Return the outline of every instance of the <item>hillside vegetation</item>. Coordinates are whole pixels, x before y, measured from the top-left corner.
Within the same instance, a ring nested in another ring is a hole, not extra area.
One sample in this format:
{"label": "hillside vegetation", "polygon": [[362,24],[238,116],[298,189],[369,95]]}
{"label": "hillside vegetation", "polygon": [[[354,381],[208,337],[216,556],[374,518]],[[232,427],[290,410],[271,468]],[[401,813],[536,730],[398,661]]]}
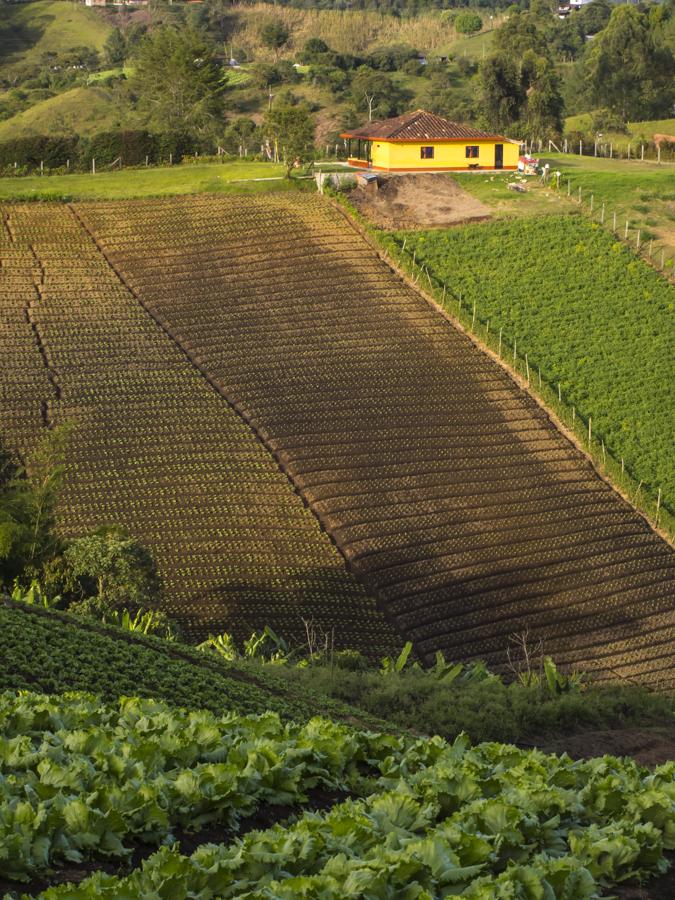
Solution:
{"label": "hillside vegetation", "polygon": [[39,62],[48,54],[58,55],[82,46],[101,51],[111,30],[110,26],[101,16],[98,10],[88,8],[82,3],[65,2],[61,0],[33,0],[29,3],[2,3],[2,29],[0,33],[0,57],[4,66],[31,65]]}
{"label": "hillside vegetation", "polygon": [[110,92],[100,88],[79,86],[40,101],[12,117],[0,122],[0,141],[33,135],[76,133],[82,135],[92,134],[121,127],[129,127],[143,123],[133,113],[121,110]]}

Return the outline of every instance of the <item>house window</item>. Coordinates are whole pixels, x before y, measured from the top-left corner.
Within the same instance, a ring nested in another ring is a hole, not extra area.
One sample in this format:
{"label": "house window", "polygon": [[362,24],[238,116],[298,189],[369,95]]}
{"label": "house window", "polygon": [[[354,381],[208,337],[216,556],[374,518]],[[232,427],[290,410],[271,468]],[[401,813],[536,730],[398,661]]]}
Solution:
{"label": "house window", "polygon": [[420,149],[420,159],[434,159],[434,146],[422,146]]}
{"label": "house window", "polygon": [[479,146],[466,146],[465,151],[466,158],[478,158],[479,154]]}

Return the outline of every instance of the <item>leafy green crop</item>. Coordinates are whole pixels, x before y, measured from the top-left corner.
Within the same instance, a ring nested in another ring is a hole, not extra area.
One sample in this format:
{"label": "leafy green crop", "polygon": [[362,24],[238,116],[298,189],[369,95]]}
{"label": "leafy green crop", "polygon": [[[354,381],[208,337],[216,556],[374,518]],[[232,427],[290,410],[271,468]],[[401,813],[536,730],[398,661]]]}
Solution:
{"label": "leafy green crop", "polygon": [[[167,844],[125,878],[98,873],[79,885],[50,888],[42,898],[147,897],[248,898],[415,898],[421,900],[460,895],[478,900],[497,897],[584,900],[600,896],[600,889],[632,876],[663,872],[667,867],[662,850],[675,847],[675,762],[649,772],[633,762],[609,757],[581,762],[493,743],[472,747],[464,736],[449,744],[440,738],[416,740],[353,732],[318,719],[305,729],[281,728],[275,717],[229,721],[236,735],[222,734],[227,750],[220,752],[212,723],[199,714],[189,713],[185,745],[176,728],[164,729],[166,713],[156,708],[157,721],[145,705],[129,700],[121,706],[115,739],[128,740],[131,727],[141,732],[136,745],[142,748],[149,734],[159,748],[165,739],[168,745],[162,771],[185,764],[186,754],[199,768],[243,748],[255,756],[261,745],[285,755],[285,763],[304,761],[306,778],[348,784],[358,762],[366,761],[378,774],[366,795],[334,806],[327,814],[306,812],[294,822],[247,834],[230,845],[205,844],[188,858]],[[110,711],[96,712],[86,698],[67,698],[44,709],[45,697],[6,699],[11,711],[6,721],[19,742],[4,754],[18,774],[44,729],[55,727],[77,745],[78,760],[84,754],[92,716],[112,724]],[[211,800],[198,792],[187,799],[184,814],[191,802],[197,811]],[[81,797],[74,801],[73,817],[86,816]],[[262,774],[263,790],[289,790],[265,783],[275,768]],[[99,793],[85,805],[89,815],[101,805]],[[77,785],[61,788],[61,795],[78,793]],[[130,813],[143,820],[142,803]],[[81,777],[82,769],[72,764],[72,778]],[[197,739],[195,729],[207,730],[206,740]],[[120,772],[120,790],[124,792],[126,774]],[[297,779],[288,793],[302,790]],[[157,826],[150,815],[148,830]],[[76,720],[80,708],[85,722]]]}
{"label": "leafy green crop", "polygon": [[132,835],[151,845],[172,841],[172,829],[179,826],[197,831],[214,822],[236,830],[240,818],[251,815],[261,804],[280,805],[305,802],[310,788],[352,789],[363,780],[358,766],[387,767],[407,749],[406,740],[382,738],[316,718],[303,725],[283,724],[275,713],[246,718],[232,713],[216,716],[209,712],[176,710],[156,701],[125,697],[117,706],[103,706],[93,694],[71,693],[55,697],[25,692],[0,694],[0,875],[18,880],[60,861],[79,861],[93,853],[117,858],[128,855],[123,842]]}
{"label": "leafy green crop", "polygon": [[405,238],[407,251],[442,284],[470,310],[475,302],[476,318],[485,325],[489,319],[491,333],[502,332],[510,347],[516,339],[519,355],[528,354],[531,371],[541,368],[542,375],[585,418],[592,417],[593,432],[619,460],[622,456],[629,471],[655,493],[662,487],[664,504],[675,511],[675,466],[670,446],[675,420],[672,387],[675,374],[671,344],[675,289],[602,228],[579,217],[547,216],[439,231],[400,234],[395,238],[400,248]]}
{"label": "leafy green crop", "polygon": [[364,723],[382,724],[373,716],[359,713],[338,701],[331,701],[300,684],[293,686],[274,674],[261,671],[251,674],[187,646],[171,644],[162,639],[138,634],[124,634],[112,626],[88,624],[62,613],[0,602],[0,689],[31,689],[50,694],[76,690],[94,692],[109,701],[128,695],[157,698],[179,707],[208,709],[216,713],[231,711],[257,714],[270,710],[288,718],[304,721],[319,713],[337,718],[355,718]]}

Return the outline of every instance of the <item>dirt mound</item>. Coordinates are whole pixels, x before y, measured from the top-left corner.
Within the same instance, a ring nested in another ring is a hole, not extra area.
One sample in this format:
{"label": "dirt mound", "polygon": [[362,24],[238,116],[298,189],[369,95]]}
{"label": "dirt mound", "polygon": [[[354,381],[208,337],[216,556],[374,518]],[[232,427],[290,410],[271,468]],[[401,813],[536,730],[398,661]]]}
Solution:
{"label": "dirt mound", "polygon": [[379,190],[358,187],[351,193],[351,200],[366,217],[375,224],[387,228],[426,227],[443,226],[487,219],[491,216],[489,208],[465,191],[451,178],[443,174],[406,174],[380,177]]}

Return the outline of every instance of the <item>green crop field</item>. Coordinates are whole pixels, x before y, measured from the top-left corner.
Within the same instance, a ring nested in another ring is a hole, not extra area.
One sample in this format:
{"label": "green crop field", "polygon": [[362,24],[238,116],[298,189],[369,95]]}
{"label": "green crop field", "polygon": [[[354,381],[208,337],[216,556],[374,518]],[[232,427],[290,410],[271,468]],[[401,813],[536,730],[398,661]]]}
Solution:
{"label": "green crop field", "polygon": [[559,216],[471,226],[449,231],[398,235],[400,245],[405,236],[408,250],[456,297],[461,294],[469,308],[475,302],[479,321],[490,321],[493,332],[502,329],[511,346],[516,339],[521,354],[528,353],[531,367],[541,369],[543,377],[553,386],[561,385],[562,393],[586,420],[591,416],[596,436],[655,494],[662,487],[664,503],[675,509],[675,468],[669,448],[675,424],[672,384],[675,373],[671,348],[675,289],[613,238],[609,232],[580,217]]}
{"label": "green crop field", "polygon": [[625,878],[654,876],[668,869],[664,851],[673,849],[673,762],[648,771],[630,760],[608,757],[580,762],[493,742],[472,747],[465,735],[454,741],[362,731],[319,718],[302,725],[284,723],[273,713],[257,716],[175,709],[157,701],[129,697],[106,703],[86,692],[52,696],[9,692],[0,695],[0,734],[5,775],[0,810],[0,888],[18,888],[22,879],[42,900],[139,897],[262,898],[422,898],[434,900],[460,895],[468,900],[492,900],[497,897],[595,900]]}

